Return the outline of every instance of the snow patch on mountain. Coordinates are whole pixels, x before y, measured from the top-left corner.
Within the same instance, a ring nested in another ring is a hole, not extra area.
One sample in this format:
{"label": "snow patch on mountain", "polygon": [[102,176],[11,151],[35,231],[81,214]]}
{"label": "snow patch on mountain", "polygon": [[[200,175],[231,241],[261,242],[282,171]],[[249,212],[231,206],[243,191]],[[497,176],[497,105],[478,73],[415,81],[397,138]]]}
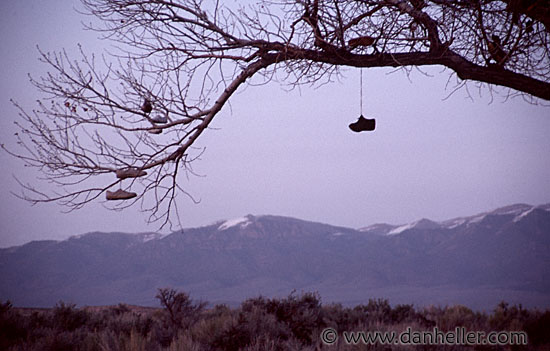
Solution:
{"label": "snow patch on mountain", "polygon": [[73,235],[68,238],[67,240],[77,239],[81,239],[85,237],[85,236],[89,234],[90,233],[83,233],[81,234]]}
{"label": "snow patch on mountain", "polygon": [[518,222],[522,219],[528,215],[534,210],[537,208],[535,207],[533,207],[523,212],[516,216],[513,220],[514,223]]}
{"label": "snow patch on mountain", "polygon": [[374,233],[380,235],[385,235],[390,231],[396,228],[397,226],[384,223],[379,223],[358,229],[358,231],[363,232],[367,232]]}
{"label": "snow patch on mountain", "polygon": [[247,216],[245,217],[241,217],[228,220],[224,221],[218,228],[219,231],[227,230],[228,229],[237,226],[241,226],[239,227],[244,228],[247,226],[252,223],[249,217]]}
{"label": "snow patch on mountain", "polygon": [[438,223],[427,219],[422,219],[415,222],[403,225],[393,229],[386,234],[389,235],[395,235],[414,228],[421,229],[437,229],[441,227],[441,224]]}
{"label": "snow patch on mountain", "polygon": [[519,215],[533,208],[533,206],[526,204],[515,204],[513,205],[507,206],[499,208],[490,213],[500,215]]}
{"label": "snow patch on mountain", "polygon": [[483,213],[485,214],[477,215],[479,216],[470,217],[468,221],[468,224],[473,224],[481,222],[487,215],[487,214]]}
{"label": "snow patch on mountain", "polygon": [[464,225],[468,226],[477,224],[483,221],[488,215],[505,216],[514,216],[513,222],[518,222],[527,216],[535,209],[541,209],[546,211],[550,211],[550,204],[535,206],[520,203],[499,208],[490,212],[484,212],[473,216],[463,217],[459,217],[440,222],[436,222],[426,219],[422,219],[418,221],[397,226],[384,223],[379,223],[358,229],[359,232],[372,233],[379,235],[397,235],[414,228],[421,229],[436,229],[440,228],[449,230],[457,228]]}
{"label": "snow patch on mountain", "polygon": [[162,239],[164,236],[163,234],[157,233],[141,233],[143,234],[139,234],[141,241],[145,243],[145,242],[149,242],[149,241]]}
{"label": "snow patch on mountain", "polygon": [[416,223],[410,223],[398,227],[388,232],[387,235],[396,235],[401,233],[407,230],[414,228],[415,224]]}
{"label": "snow patch on mountain", "polygon": [[468,219],[464,218],[457,218],[447,221],[443,222],[442,226],[447,229],[453,229],[458,227],[466,223]]}

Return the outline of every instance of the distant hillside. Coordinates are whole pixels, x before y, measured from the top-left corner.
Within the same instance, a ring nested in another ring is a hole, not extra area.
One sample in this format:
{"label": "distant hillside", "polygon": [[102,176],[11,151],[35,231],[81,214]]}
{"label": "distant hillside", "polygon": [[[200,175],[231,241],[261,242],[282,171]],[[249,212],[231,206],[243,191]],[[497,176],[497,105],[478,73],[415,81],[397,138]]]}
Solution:
{"label": "distant hillside", "polygon": [[218,303],[236,304],[246,298],[260,295],[285,296],[293,290],[319,292],[324,302],[336,301],[349,305],[365,302],[374,297],[389,298],[391,303],[440,304],[463,304],[480,309],[492,308],[501,300],[528,306],[550,307],[550,205],[534,206],[519,204],[472,216],[436,222],[425,219],[403,225],[375,224],[358,230],[276,216],[247,216],[163,236],[152,234],[91,233],[60,241],[35,241],[22,246],[0,249],[0,300],[10,299],[17,306],[52,306],[60,300],[85,305],[109,305],[121,302],[140,305],[156,305],[155,294],[158,287],[172,287],[187,291],[193,298]]}

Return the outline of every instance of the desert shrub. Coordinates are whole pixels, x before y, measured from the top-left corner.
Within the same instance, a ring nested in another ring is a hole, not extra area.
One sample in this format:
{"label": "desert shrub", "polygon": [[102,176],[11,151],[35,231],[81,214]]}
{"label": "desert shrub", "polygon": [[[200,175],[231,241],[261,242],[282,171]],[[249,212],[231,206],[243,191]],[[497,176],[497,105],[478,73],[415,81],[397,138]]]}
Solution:
{"label": "desert shrub", "polygon": [[464,327],[470,330],[488,330],[487,323],[487,319],[485,315],[479,312],[475,312],[465,306],[459,305],[448,306],[443,309],[439,308],[439,312],[431,317],[435,322],[439,329],[447,331],[449,330],[453,330],[458,326]]}
{"label": "desert shrub", "polygon": [[266,336],[262,335],[263,336],[256,336],[248,346],[243,349],[245,351],[278,351],[280,348],[279,343],[280,345],[280,340],[274,340]]}
{"label": "desert shrub", "polygon": [[200,317],[202,312],[207,304],[206,302],[194,302],[186,292],[179,292],[174,289],[168,288],[160,288],[156,296],[164,310],[160,317],[160,323],[154,326],[153,333],[163,347],[168,347],[180,331],[188,329],[193,325],[197,323]]}
{"label": "desert shrub", "polygon": [[387,299],[369,299],[369,302],[365,305],[359,305],[354,308],[354,311],[358,313],[363,314],[364,318],[365,325],[382,324],[389,324],[391,321],[391,313],[392,309]]}
{"label": "desert shrub", "polygon": [[218,305],[212,309],[203,313],[200,319],[189,331],[189,336],[197,343],[201,345],[206,349],[220,349],[224,347],[224,343],[228,341],[233,343],[230,339],[231,335],[231,331],[238,323],[239,314],[237,310],[232,310],[226,306]]}
{"label": "desert shrub", "polygon": [[239,324],[243,325],[250,336],[250,343],[256,338],[260,338],[274,340],[287,340],[293,336],[293,331],[290,325],[284,321],[279,319],[274,313],[270,313],[258,306],[254,306],[249,310],[240,312],[239,319]]}
{"label": "desert shrub", "polygon": [[118,334],[111,330],[106,329],[99,333],[97,344],[100,350],[105,351],[156,351],[161,349],[157,341],[153,339],[150,335],[145,336],[136,331],[131,331],[130,334]]}
{"label": "desert shrub", "polygon": [[[324,324],[321,305],[318,295],[311,293],[306,293],[298,296],[292,293],[287,298],[281,299],[266,299],[262,297],[247,300],[243,303],[241,308],[243,313],[247,313],[263,311],[276,317],[276,321],[288,326],[294,338],[305,344],[311,344],[312,340],[312,332],[321,328]],[[279,335],[273,335],[275,338]],[[281,329],[274,329],[278,331]]]}
{"label": "desert shrub", "polygon": [[489,319],[489,323],[490,327],[494,330],[522,330],[526,322],[529,318],[529,311],[523,308],[521,305],[517,306],[515,305],[510,307],[508,303],[504,302],[500,302],[494,310],[492,315]]}
{"label": "desert shrub", "polygon": [[[17,344],[0,348],[14,350],[82,350],[86,351],[99,350],[159,350],[158,343],[150,338],[149,332],[154,322],[151,317],[144,317],[129,310],[131,309],[118,308],[116,312],[111,309],[97,312],[93,312],[77,309],[75,305],[60,302],[51,310],[47,312],[35,312],[25,316],[15,312],[16,317],[24,321],[24,326],[26,330],[26,335],[18,340]],[[10,321],[11,325],[17,325]]]}
{"label": "desert shrub", "polygon": [[52,321],[54,328],[64,331],[72,331],[85,325],[91,320],[90,315],[87,311],[81,310],[76,308],[76,305],[72,304],[66,304],[61,301],[55,306],[53,310]]}
{"label": "desert shrub", "polygon": [[[536,346],[543,345],[550,345],[550,311],[546,311],[543,313],[537,313],[530,318],[525,324],[525,330],[528,334],[529,342]],[[550,349],[550,347],[547,348]]]}
{"label": "desert shrub", "polygon": [[121,351],[146,351],[155,349],[158,347],[156,342],[153,341],[149,335],[145,336],[135,330],[132,330],[129,335],[121,335]]}
{"label": "desert shrub", "polygon": [[97,340],[97,335],[91,333],[87,330],[83,329],[68,331],[57,331],[49,328],[48,332],[38,339],[23,344],[22,350],[56,351],[74,351],[78,350],[87,351],[100,351],[100,349]]}
{"label": "desert shrub", "polygon": [[339,333],[346,331],[352,330],[358,325],[362,323],[364,318],[362,318],[366,315],[362,313],[349,308],[345,308],[340,304],[332,304],[323,306],[323,320],[325,325],[335,328]]}
{"label": "desert shrub", "polygon": [[249,344],[252,336],[244,323],[236,323],[228,326],[228,328],[222,331],[213,339],[211,345],[214,350],[233,351],[237,351],[243,348]]}
{"label": "desert shrub", "polygon": [[152,336],[157,342],[160,346],[164,348],[169,347],[172,342],[177,335],[177,331],[169,324],[167,324],[165,320],[160,320],[155,323],[151,331]]}
{"label": "desert shrub", "polygon": [[119,315],[131,312],[131,310],[128,305],[121,303],[120,303],[116,306],[111,307],[109,311],[113,314],[115,315]]}
{"label": "desert shrub", "polygon": [[324,324],[321,305],[318,298],[315,294],[304,294],[300,296],[290,294],[287,298],[279,299],[267,299],[263,297],[248,299],[242,303],[237,317],[231,319],[231,323],[227,324],[221,332],[216,334],[215,338],[211,344],[212,349],[218,350],[233,351],[248,349],[252,350],[263,347],[270,350],[288,350],[289,343],[301,345],[299,349],[306,345],[311,344],[313,335]]}
{"label": "desert shrub", "polygon": [[129,336],[133,331],[143,336],[147,336],[151,331],[155,322],[151,316],[133,312],[127,305],[119,304],[101,312],[95,314],[88,324],[88,327],[93,330],[99,330],[108,329],[118,334],[122,334]]}
{"label": "desert shrub", "polygon": [[313,345],[309,346],[305,346],[295,338],[292,338],[288,340],[283,340],[273,339],[268,336],[256,336],[249,345],[242,349],[242,351],[282,351],[280,350],[289,351],[317,351],[320,350],[316,348]]}
{"label": "desert shrub", "polygon": [[160,302],[160,303],[167,313],[172,325],[177,329],[181,328],[185,329],[196,322],[201,312],[207,304],[206,302],[194,302],[186,292],[177,292],[176,290],[168,288],[160,288],[156,297]]}
{"label": "desert shrub", "polygon": [[10,301],[6,301],[5,303],[0,303],[0,350],[4,350],[20,341],[25,339],[27,335],[27,327],[24,319],[20,317],[20,315],[14,311]]}
{"label": "desert shrub", "polygon": [[342,340],[336,345],[328,346],[321,343],[320,332],[327,326],[335,328],[338,332],[368,330],[401,332],[408,326],[413,330],[429,329],[435,325],[441,330],[453,330],[458,327],[481,331],[502,330],[527,331],[529,339],[529,346],[508,346],[424,345],[420,347],[392,345],[390,350],[445,350],[449,351],[550,350],[550,311],[529,310],[522,307],[500,303],[490,314],[473,311],[465,306],[429,307],[417,311],[412,305],[397,305],[392,307],[387,300],[379,299],[351,308],[339,304],[321,305],[318,295],[310,293],[299,295],[292,293],[287,297],[269,299],[261,296],[244,301],[239,308],[230,308],[222,304],[206,310],[203,303],[195,303],[184,293],[166,290],[164,310],[138,312],[123,304],[105,309],[77,309],[75,305],[60,302],[50,311],[32,311],[15,309],[9,302],[0,303],[0,350],[18,351],[37,350],[82,350],[86,351],[107,350],[169,351],[174,350],[209,351],[269,351],[372,350],[389,350],[388,345],[347,345]]}
{"label": "desert shrub", "polygon": [[188,351],[202,351],[206,349],[198,342],[194,340],[189,334],[185,333],[180,333],[173,341],[169,346],[168,351],[179,351],[183,350]]}

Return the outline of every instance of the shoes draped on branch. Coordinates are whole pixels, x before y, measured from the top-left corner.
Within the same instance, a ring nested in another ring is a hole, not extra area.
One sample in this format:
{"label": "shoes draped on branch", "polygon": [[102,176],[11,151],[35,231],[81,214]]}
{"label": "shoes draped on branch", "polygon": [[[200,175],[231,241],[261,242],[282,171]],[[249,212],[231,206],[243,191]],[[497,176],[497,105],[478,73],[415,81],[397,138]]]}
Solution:
{"label": "shoes draped on branch", "polygon": [[120,169],[115,171],[117,178],[122,179],[131,178],[135,178],[147,175],[147,171],[141,170],[137,168],[127,168],[125,169]]}
{"label": "shoes draped on branch", "polygon": [[120,189],[113,192],[109,191],[106,191],[106,199],[109,200],[125,200],[133,198],[137,196],[137,194],[133,192],[130,192]]}
{"label": "shoes draped on branch", "polygon": [[[147,175],[146,171],[136,168],[128,168],[124,169],[120,169],[115,172],[117,178],[121,179],[131,178],[135,178]],[[106,200],[125,200],[133,198],[137,196],[137,194],[133,192],[130,192],[120,189],[113,192],[111,191],[106,191]]]}

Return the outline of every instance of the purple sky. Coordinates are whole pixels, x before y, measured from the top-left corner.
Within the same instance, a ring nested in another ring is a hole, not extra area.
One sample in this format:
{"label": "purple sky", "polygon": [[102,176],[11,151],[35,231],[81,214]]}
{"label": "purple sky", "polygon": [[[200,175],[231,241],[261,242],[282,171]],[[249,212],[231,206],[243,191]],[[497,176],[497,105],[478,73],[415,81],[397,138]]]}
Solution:
{"label": "purple sky", "polygon": [[[473,83],[469,85],[473,102],[464,89],[445,99],[451,93],[453,84],[446,88],[449,72],[440,67],[423,68],[429,76],[414,70],[410,76],[387,69],[364,69],[364,113],[377,118],[377,130],[373,133],[354,134],[346,126],[359,116],[359,70],[346,68],[342,81],[316,88],[304,87],[292,91],[274,82],[269,85],[242,89],[221,112],[197,146],[207,146],[203,158],[194,165],[195,171],[205,177],[181,178],[181,185],[202,202],[196,205],[180,196],[179,206],[184,227],[206,225],[217,220],[251,214],[276,214],[352,227],[360,227],[379,222],[401,224],[424,217],[439,220],[475,213],[522,201],[534,205],[550,202],[550,107],[530,105],[519,98],[504,102],[502,97],[495,95],[493,102],[489,90],[478,91]],[[74,50],[79,42],[85,50],[99,54],[111,44],[97,39],[97,33],[83,31],[81,22],[90,20],[75,12],[78,2],[21,0],[0,2],[1,63],[1,95],[4,108],[0,131],[0,143],[13,145],[17,110],[8,102],[11,97],[30,110],[39,96],[27,80],[27,72],[37,77],[45,73],[45,67],[38,62],[37,44],[45,51]],[[20,192],[13,177],[34,183],[39,175],[1,152],[0,248],[41,239],[64,239],[71,235],[94,231],[144,232],[158,230],[158,224],[147,225],[145,216],[134,210],[111,212],[99,202],[67,215],[57,204],[31,206],[9,193]]]}

